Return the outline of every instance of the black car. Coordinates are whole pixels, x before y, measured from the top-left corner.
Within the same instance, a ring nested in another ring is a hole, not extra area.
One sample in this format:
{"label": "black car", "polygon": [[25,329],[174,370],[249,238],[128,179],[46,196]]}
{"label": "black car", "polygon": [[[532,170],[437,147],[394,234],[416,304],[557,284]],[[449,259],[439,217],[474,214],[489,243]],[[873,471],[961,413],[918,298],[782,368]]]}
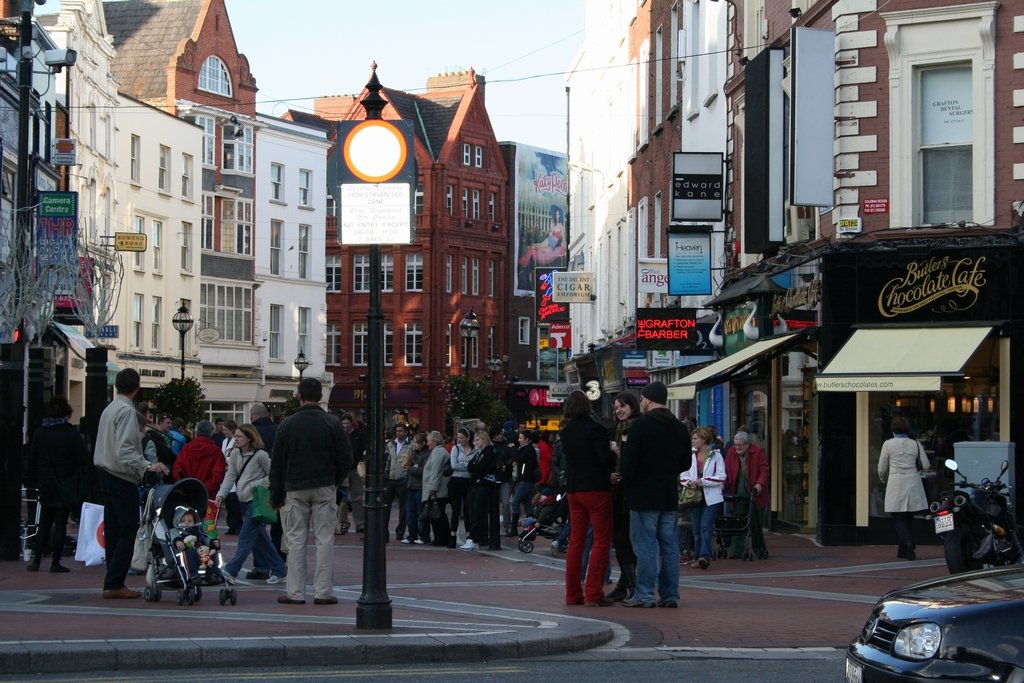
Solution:
{"label": "black car", "polygon": [[877,602],[863,630],[847,649],[846,678],[849,683],[937,680],[944,681],[996,681],[1004,683],[1024,683],[1024,567],[1016,566],[960,574],[922,582],[890,592]]}

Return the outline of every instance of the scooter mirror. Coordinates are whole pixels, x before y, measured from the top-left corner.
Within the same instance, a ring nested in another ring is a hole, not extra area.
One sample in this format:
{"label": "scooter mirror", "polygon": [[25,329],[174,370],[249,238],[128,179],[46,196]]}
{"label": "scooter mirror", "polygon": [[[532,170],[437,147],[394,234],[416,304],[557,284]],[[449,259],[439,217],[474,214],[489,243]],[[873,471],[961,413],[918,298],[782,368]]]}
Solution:
{"label": "scooter mirror", "polygon": [[950,469],[952,471],[958,471],[958,465],[956,461],[948,457],[944,462],[946,468]]}
{"label": "scooter mirror", "polygon": [[1000,476],[1008,470],[1009,465],[1007,460],[1002,461]]}

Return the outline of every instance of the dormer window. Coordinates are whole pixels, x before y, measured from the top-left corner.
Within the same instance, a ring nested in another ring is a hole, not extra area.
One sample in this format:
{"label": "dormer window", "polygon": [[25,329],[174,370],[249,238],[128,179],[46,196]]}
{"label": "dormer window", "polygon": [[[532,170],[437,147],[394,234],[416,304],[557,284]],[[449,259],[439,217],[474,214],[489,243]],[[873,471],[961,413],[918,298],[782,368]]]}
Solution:
{"label": "dormer window", "polygon": [[214,56],[209,56],[201,67],[198,85],[199,89],[228,97],[232,97],[232,88],[230,76],[227,68],[223,61],[218,57]]}

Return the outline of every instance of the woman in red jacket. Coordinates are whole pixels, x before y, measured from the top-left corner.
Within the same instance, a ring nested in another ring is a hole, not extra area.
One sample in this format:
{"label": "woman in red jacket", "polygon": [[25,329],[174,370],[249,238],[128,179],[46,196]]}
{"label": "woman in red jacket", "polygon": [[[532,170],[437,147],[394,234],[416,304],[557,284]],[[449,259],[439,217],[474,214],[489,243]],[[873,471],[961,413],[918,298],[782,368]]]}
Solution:
{"label": "woman in red jacket", "polygon": [[[755,509],[751,522],[751,541],[754,554],[764,558],[767,554],[762,525],[762,516],[769,502],[770,469],[766,454],[760,446],[751,443],[750,436],[747,432],[739,431],[733,436],[733,445],[728,450],[725,457],[725,463],[727,478],[727,494],[741,496],[752,496]],[[733,536],[729,554],[729,558],[739,558],[744,555],[745,537],[738,534]],[[749,511],[744,502],[735,503],[733,515],[743,515]]]}

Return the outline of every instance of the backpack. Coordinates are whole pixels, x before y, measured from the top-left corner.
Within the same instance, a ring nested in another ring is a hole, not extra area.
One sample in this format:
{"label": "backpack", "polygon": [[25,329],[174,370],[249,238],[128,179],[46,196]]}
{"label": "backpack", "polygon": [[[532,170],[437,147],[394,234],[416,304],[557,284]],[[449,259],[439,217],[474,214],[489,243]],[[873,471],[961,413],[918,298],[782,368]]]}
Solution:
{"label": "backpack", "polygon": [[147,443],[152,442],[156,449],[158,462],[162,463],[167,467],[169,474],[164,477],[164,483],[172,483],[173,479],[171,473],[176,456],[161,433],[155,433],[151,430],[147,430],[146,434],[142,437],[143,451],[147,447]]}

